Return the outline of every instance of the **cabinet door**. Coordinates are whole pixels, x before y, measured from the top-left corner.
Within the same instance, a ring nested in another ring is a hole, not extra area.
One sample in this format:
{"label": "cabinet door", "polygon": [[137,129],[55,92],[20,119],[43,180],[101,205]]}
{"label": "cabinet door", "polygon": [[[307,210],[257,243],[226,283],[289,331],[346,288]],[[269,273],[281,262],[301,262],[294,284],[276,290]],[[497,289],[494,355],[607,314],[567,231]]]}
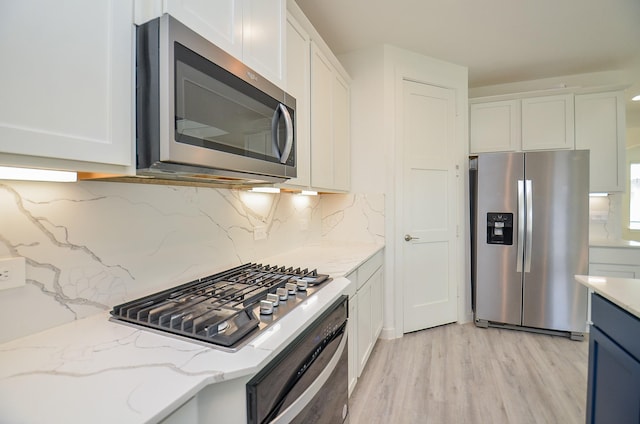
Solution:
{"label": "cabinet door", "polygon": [[238,59],[242,60],[243,26],[243,0],[164,0],[163,12],[170,14],[182,23]]}
{"label": "cabinet door", "polygon": [[5,36],[0,46],[0,55],[3,59],[0,71],[0,152],[24,156],[19,159],[21,164],[28,165],[31,157],[82,161],[67,169],[94,171],[92,162],[122,166],[132,165],[133,143],[133,41],[134,33],[132,1],[118,0],[91,2],[77,0],[64,3],[33,0],[3,2],[0,25]]}
{"label": "cabinet door", "polygon": [[333,79],[332,100],[333,152],[334,175],[333,188],[337,190],[348,191],[350,187],[350,117],[349,88],[346,82],[336,72]]}
{"label": "cabinet door", "polygon": [[358,343],[358,298],[356,293],[349,300],[348,343],[348,380],[349,394],[350,396],[357,382],[358,374],[358,353],[357,349]]}
{"label": "cabinet door", "polygon": [[347,82],[343,79],[324,53],[312,42],[311,47],[311,185],[316,188],[334,191],[348,191],[350,186],[350,137],[349,88]]}
{"label": "cabinet door", "polygon": [[372,303],[371,292],[371,284],[367,283],[357,293],[358,298],[357,323],[358,330],[357,331],[358,343],[357,345],[358,373],[359,378],[370,355],[373,346],[372,339],[372,331],[371,308]]}
{"label": "cabinet door", "polygon": [[590,169],[590,192],[612,192],[625,190],[625,165],[624,160],[625,142],[625,113],[623,92],[610,92],[606,93],[575,95],[575,141],[576,149],[590,149],[591,164]]}
{"label": "cabinet door", "polygon": [[287,17],[287,50],[286,91],[296,99],[296,145],[297,177],[287,181],[286,185],[292,185],[306,187],[310,186],[310,118],[309,107],[310,85],[310,37],[291,16]]}
{"label": "cabinet door", "polygon": [[509,100],[484,103],[472,104],[470,108],[470,153],[493,152],[500,152],[515,151],[519,149],[520,143],[520,100]]}
{"label": "cabinet door", "polygon": [[324,54],[312,42],[311,47],[311,156],[312,160],[311,167],[311,182],[314,187],[331,189],[333,185],[334,161],[332,115],[333,67]]}
{"label": "cabinet door", "polygon": [[640,362],[623,349],[595,326],[592,325],[589,338],[589,358],[587,408],[587,423],[598,423],[637,424],[640,417]]}
{"label": "cabinet door", "polygon": [[284,69],[286,18],[286,0],[244,0],[243,13],[242,59],[244,63],[278,86],[284,87]]}
{"label": "cabinet door", "polygon": [[372,320],[372,343],[374,346],[381,332],[383,325],[383,269],[379,268],[371,278],[372,289],[371,302],[371,306],[372,310],[371,314]]}
{"label": "cabinet door", "polygon": [[523,151],[531,150],[574,149],[574,103],[572,94],[562,95],[537,97],[521,99],[521,115],[522,147]]}
{"label": "cabinet door", "polygon": [[607,264],[598,264],[591,263],[589,266],[589,275],[625,278],[640,278],[640,266],[629,265]]}

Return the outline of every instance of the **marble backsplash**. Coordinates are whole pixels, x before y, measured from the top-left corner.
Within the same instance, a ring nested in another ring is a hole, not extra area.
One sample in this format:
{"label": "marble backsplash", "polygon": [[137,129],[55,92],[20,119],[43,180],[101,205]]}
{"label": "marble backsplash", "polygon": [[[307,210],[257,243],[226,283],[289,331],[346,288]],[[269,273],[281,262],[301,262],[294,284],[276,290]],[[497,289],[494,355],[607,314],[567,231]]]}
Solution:
{"label": "marble backsplash", "polygon": [[590,197],[589,202],[590,215],[589,235],[590,241],[599,240],[620,240],[622,236],[621,208],[622,204],[621,194],[616,193],[601,197]]}
{"label": "marble backsplash", "polygon": [[[223,189],[102,182],[82,182],[71,184],[13,182],[0,184],[0,258],[21,256],[26,258],[26,286],[0,291],[0,319],[7,324],[0,332],[0,342],[20,337],[110,309],[115,304],[228,268],[302,246],[324,241],[384,242],[384,198],[382,194],[305,196],[285,193],[275,195]],[[256,234],[265,233],[267,238],[255,239]]]}

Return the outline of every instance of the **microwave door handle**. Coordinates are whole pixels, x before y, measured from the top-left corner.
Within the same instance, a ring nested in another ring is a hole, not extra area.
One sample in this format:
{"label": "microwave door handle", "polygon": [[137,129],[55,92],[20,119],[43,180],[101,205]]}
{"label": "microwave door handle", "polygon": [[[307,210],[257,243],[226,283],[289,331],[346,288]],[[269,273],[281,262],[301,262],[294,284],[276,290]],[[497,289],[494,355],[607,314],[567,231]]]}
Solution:
{"label": "microwave door handle", "polygon": [[[288,110],[283,104],[279,104],[274,113],[272,120],[272,148],[274,156],[279,157],[280,163],[285,164],[289,158],[293,145],[293,124],[291,116]],[[286,136],[284,149],[280,151],[279,145],[278,128],[279,118],[281,114],[284,118],[286,129]]]}
{"label": "microwave door handle", "polygon": [[294,139],[294,131],[292,119],[290,114],[286,107],[280,103],[279,108],[282,112],[285,120],[286,132],[286,140],[284,150],[279,161],[284,165],[288,160],[292,150]]}
{"label": "microwave door handle", "polygon": [[276,108],[273,115],[272,120],[272,127],[271,125],[272,133],[272,153],[274,157],[281,159],[282,155],[279,146],[279,123],[280,115],[282,112],[281,108],[282,104],[279,104]]}

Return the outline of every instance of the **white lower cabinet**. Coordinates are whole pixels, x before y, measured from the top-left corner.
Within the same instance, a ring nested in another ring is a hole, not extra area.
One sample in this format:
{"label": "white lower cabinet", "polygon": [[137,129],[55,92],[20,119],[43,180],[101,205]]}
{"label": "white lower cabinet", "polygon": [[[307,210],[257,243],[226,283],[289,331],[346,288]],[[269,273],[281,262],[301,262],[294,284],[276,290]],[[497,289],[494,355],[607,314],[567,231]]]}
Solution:
{"label": "white lower cabinet", "polygon": [[0,164],[101,172],[135,173],[133,160],[134,44],[133,0],[107,0],[98,2],[72,1],[63,3],[38,0],[3,2],[0,25],[7,37],[0,45],[0,55],[5,59],[0,70]]}
{"label": "white lower cabinet", "polygon": [[383,269],[381,266],[372,277],[371,299],[372,305],[372,311],[371,316],[374,342],[381,333],[383,325]]}
{"label": "white lower cabinet", "polygon": [[[640,279],[640,248],[619,247],[591,246],[589,249],[589,276],[595,276]],[[591,322],[591,296],[588,297],[588,322]]]}
{"label": "white lower cabinet", "polygon": [[[358,374],[358,361],[357,354],[358,332],[358,325],[357,321],[358,311],[358,300],[357,293],[354,292],[349,298],[348,344],[348,391],[350,396],[357,382]],[[346,277],[350,279],[352,277]]]}
{"label": "white lower cabinet", "polygon": [[358,377],[360,377],[373,348],[374,340],[372,340],[373,329],[371,319],[371,310],[372,306],[371,295],[371,284],[365,284],[357,293],[358,299],[357,322],[358,331],[357,336],[357,363]]}
{"label": "white lower cabinet", "polygon": [[640,279],[640,248],[614,247],[600,247],[592,246],[589,250],[589,275]]}
{"label": "white lower cabinet", "polygon": [[349,297],[349,370],[348,374],[349,388],[350,395],[364,369],[382,329],[383,319],[383,303],[382,299],[383,285],[383,254],[381,250],[346,277],[352,281],[354,287]]}

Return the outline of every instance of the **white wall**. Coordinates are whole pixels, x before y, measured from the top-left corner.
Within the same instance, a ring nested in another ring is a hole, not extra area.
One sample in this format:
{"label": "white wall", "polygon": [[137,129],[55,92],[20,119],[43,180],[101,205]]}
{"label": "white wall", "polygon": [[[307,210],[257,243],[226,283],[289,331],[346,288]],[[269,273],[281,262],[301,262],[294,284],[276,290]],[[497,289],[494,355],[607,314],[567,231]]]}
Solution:
{"label": "white wall", "polygon": [[[385,227],[387,232],[385,254],[384,326],[382,336],[386,338],[400,337],[402,333],[402,287],[395,264],[400,262],[397,234],[400,216],[396,205],[398,188],[395,174],[397,164],[396,145],[396,128],[397,124],[396,104],[398,85],[403,77],[439,86],[455,88],[457,108],[456,135],[461,166],[465,167],[468,141],[467,114],[467,69],[462,67],[388,45],[379,45],[339,56],[340,60],[352,79],[351,89],[352,167],[352,189],[357,192],[362,191],[366,192],[383,190],[385,195]],[[468,265],[459,267],[460,275],[454,276],[455,284],[459,284],[459,321],[469,319],[468,283]],[[464,192],[463,187],[458,194],[460,213],[457,219],[462,228],[466,228],[464,213],[466,206]],[[461,231],[460,244],[457,254],[460,263],[465,264],[464,246],[467,235]]]}

